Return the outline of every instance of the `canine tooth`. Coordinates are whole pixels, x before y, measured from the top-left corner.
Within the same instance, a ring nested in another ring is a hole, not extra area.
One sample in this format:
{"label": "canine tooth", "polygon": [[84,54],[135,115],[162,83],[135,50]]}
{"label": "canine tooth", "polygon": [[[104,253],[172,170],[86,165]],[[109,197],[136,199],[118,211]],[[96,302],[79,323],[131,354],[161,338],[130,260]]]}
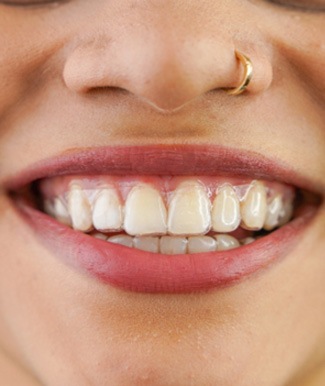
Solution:
{"label": "canine tooth", "polygon": [[106,231],[119,230],[122,226],[122,207],[117,193],[115,189],[111,188],[105,188],[100,191],[94,202],[93,206],[92,217],[92,221],[94,226],[97,230]]}
{"label": "canine tooth", "polygon": [[293,214],[293,208],[294,210],[293,202],[290,200],[289,200],[284,203],[282,210],[280,214],[279,222],[279,226],[285,225],[291,218]]}
{"label": "canine tooth", "polygon": [[133,242],[133,247],[141,250],[156,253],[160,252],[159,251],[159,239],[158,237],[150,236],[144,236],[142,237],[134,237]]}
{"label": "canine tooth", "polygon": [[252,230],[260,230],[263,226],[265,221],[267,210],[267,199],[266,190],[263,183],[256,181],[251,184],[251,185],[241,205],[242,226],[247,229]]}
{"label": "canine tooth", "polygon": [[168,214],[168,232],[173,235],[198,235],[207,233],[210,229],[211,225],[211,213],[210,215],[211,204],[203,186],[200,183],[192,181],[181,184],[174,192],[169,205]]}
{"label": "canine tooth", "polygon": [[131,235],[157,235],[166,234],[167,227],[166,223],[167,219],[167,211],[162,198],[158,191],[150,186],[143,184],[134,187],[128,195],[125,205],[125,211],[124,228],[127,233]]}
{"label": "canine tooth", "polygon": [[215,236],[217,243],[217,250],[219,251],[223,250],[227,250],[239,247],[240,245],[239,241],[235,238],[232,236],[228,235],[224,234],[226,235],[219,235]]}
{"label": "canine tooth", "polygon": [[70,189],[68,196],[68,210],[71,217],[72,225],[74,229],[84,232],[88,231],[92,228],[92,224],[91,207],[83,191],[79,185],[73,184]]}
{"label": "canine tooth", "polygon": [[245,238],[241,240],[240,241],[241,244],[243,245],[247,245],[253,243],[255,240],[256,239],[252,237],[248,237],[246,238]]}
{"label": "canine tooth", "polygon": [[276,195],[268,205],[266,219],[264,225],[264,229],[269,231],[275,228],[279,225],[279,221],[281,213],[283,210],[283,203],[282,196],[280,195]]}
{"label": "canine tooth", "polygon": [[212,229],[217,232],[225,233],[234,231],[239,225],[241,220],[240,215],[240,205],[239,200],[234,190],[229,184],[220,188],[215,199],[214,200],[212,210]]}
{"label": "canine tooth", "polygon": [[164,254],[185,254],[187,249],[187,239],[184,237],[164,236],[160,238],[160,252]]}
{"label": "canine tooth", "polygon": [[217,242],[214,238],[207,236],[194,236],[188,238],[188,253],[198,253],[205,252],[216,251]]}
{"label": "canine tooth", "polygon": [[116,235],[108,237],[107,241],[113,243],[121,245],[132,248],[133,246],[133,237],[126,235]]}

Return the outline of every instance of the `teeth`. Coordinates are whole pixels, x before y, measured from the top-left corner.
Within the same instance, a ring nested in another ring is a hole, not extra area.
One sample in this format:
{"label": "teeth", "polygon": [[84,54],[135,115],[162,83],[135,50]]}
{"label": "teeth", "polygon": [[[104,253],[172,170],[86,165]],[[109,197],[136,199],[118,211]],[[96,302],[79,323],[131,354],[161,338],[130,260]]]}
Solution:
{"label": "teeth", "polygon": [[167,232],[166,222],[167,218],[167,212],[162,198],[157,190],[148,185],[138,185],[132,189],[128,195],[125,205],[125,211],[124,228],[127,233],[131,235],[153,235],[166,234]]}
{"label": "teeth", "polygon": [[92,227],[92,222],[91,207],[82,189],[79,185],[72,184],[68,195],[68,209],[71,219],[73,228],[80,231],[85,232],[89,231]]}
{"label": "teeth", "polygon": [[282,198],[279,194],[277,196],[273,198],[273,200],[269,203],[267,211],[266,219],[264,225],[264,229],[269,231],[275,228],[279,225],[279,222],[281,214],[284,210]]}
{"label": "teeth", "polygon": [[98,239],[103,240],[107,240],[108,236],[102,233],[98,232],[92,234],[90,235]]}
{"label": "teeth", "polygon": [[239,247],[240,245],[239,241],[235,238],[229,235],[219,235],[215,236],[217,243],[217,250],[219,251],[223,250],[227,250]]}
{"label": "teeth", "polygon": [[289,201],[285,202],[279,217],[279,226],[281,226],[287,223],[291,218],[293,214],[293,205],[292,201]]}
{"label": "teeth", "polygon": [[60,198],[55,198],[54,203],[54,209],[55,215],[58,220],[64,224],[71,226],[71,219],[67,208],[63,203]]}
{"label": "teeth", "polygon": [[93,205],[92,220],[94,226],[97,230],[104,231],[113,231],[120,230],[122,226],[122,207],[117,193],[115,189],[111,188],[105,188],[99,192],[95,200]]}
{"label": "teeth", "polygon": [[44,208],[45,212],[51,215],[57,219],[60,222],[66,225],[71,226],[71,219],[69,215],[68,210],[62,201],[59,197],[56,197],[53,202],[49,200],[46,200],[44,204]]}
{"label": "teeth", "polygon": [[217,242],[214,238],[207,236],[196,236],[192,237],[188,237],[188,253],[200,253],[205,252],[216,251]]}
{"label": "teeth", "polygon": [[185,254],[187,250],[187,238],[183,237],[163,236],[160,240],[160,252],[163,254]]}
{"label": "teeth", "polygon": [[[237,239],[229,235],[219,235],[214,238],[209,236],[197,236],[186,238],[187,237],[167,236],[158,237],[156,236],[148,236],[134,237],[122,234],[109,237],[100,233],[95,233],[91,235],[99,239],[129,247],[129,248],[133,248],[154,253],[171,254],[169,255],[180,254],[184,254],[189,253],[189,254],[209,252],[220,250],[226,250],[236,248],[240,246],[240,244]],[[255,238],[250,241],[248,237],[246,244],[255,241]],[[245,245],[245,239],[240,242]]]}
{"label": "teeth", "polygon": [[213,203],[212,212],[212,229],[217,232],[221,232],[225,233],[234,231],[239,225],[241,220],[240,215],[240,205],[239,200],[234,190],[230,185],[226,185],[219,189],[218,193]]}
{"label": "teeth", "polygon": [[[116,190],[111,184],[111,180],[104,186],[102,181],[98,181],[103,187],[99,189],[82,188],[80,180],[74,180],[70,185],[68,193],[44,201],[44,210],[62,223],[69,225],[75,229],[84,232],[91,232],[94,237],[105,239],[110,236],[102,234],[124,230],[127,235],[122,234],[111,236],[110,241],[115,242],[149,251],[158,251],[161,246],[166,253],[191,253],[206,252],[218,249],[228,249],[239,245],[237,240],[226,234],[234,231],[240,226],[245,229],[258,231],[264,228],[267,232],[288,222],[293,214],[293,195],[283,189],[278,192],[272,186],[268,188],[272,194],[271,198],[266,197],[268,192],[262,181],[253,181],[247,190],[247,185],[239,185],[234,187],[229,184],[225,184],[218,187],[209,185],[205,186],[200,181],[191,178],[181,183],[172,191],[164,184],[164,193],[160,193],[152,184],[141,182],[130,186],[129,180],[125,186],[129,191],[123,207],[120,197],[125,197],[125,189],[123,184]],[[162,195],[167,193],[169,203],[167,211]],[[217,193],[212,204],[209,197],[215,190]],[[252,242],[251,238],[241,239],[241,244]],[[213,237],[204,236],[212,229]],[[163,238],[157,236],[172,236]],[[169,185],[174,187],[174,182]]]}
{"label": "teeth", "polygon": [[133,246],[133,237],[126,235],[116,235],[108,238],[107,241],[110,242],[126,246],[127,247],[132,248]]}
{"label": "teeth", "polygon": [[253,243],[256,239],[252,237],[248,237],[243,239],[239,242],[243,245],[247,245]]}
{"label": "teeth", "polygon": [[199,235],[207,233],[210,229],[211,225],[211,213],[210,215],[211,204],[203,186],[198,181],[188,181],[187,183],[183,183],[175,190],[169,205],[168,216],[168,232],[173,235]]}
{"label": "teeth", "polygon": [[242,227],[251,230],[260,230],[263,226],[266,218],[267,208],[267,201],[266,190],[262,182],[254,181],[251,185],[241,205]]}
{"label": "teeth", "polygon": [[44,207],[43,205],[44,209],[45,213],[46,213],[52,216],[55,216],[54,205],[50,199],[46,199],[44,202]]}
{"label": "teeth", "polygon": [[133,247],[142,250],[150,252],[157,253],[159,252],[159,237],[146,236],[144,237],[135,237],[133,240]]}

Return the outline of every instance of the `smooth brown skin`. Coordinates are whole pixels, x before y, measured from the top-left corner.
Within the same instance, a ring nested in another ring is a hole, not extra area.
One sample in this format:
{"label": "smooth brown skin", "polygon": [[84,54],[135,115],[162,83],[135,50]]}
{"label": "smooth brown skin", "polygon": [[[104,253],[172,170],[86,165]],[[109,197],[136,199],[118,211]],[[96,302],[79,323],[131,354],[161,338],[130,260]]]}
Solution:
{"label": "smooth brown skin", "polygon": [[[254,151],[281,161],[310,179],[323,197],[325,190],[325,71],[325,13],[286,8],[261,0],[132,0],[72,0],[62,5],[33,8],[11,7],[0,4],[0,157],[1,161],[0,182],[38,160],[84,147],[121,144],[212,143]],[[15,213],[3,189],[0,189],[0,306],[1,384],[20,386],[38,385],[187,386],[316,386],[325,384],[325,211],[323,206],[295,250],[283,261],[270,269],[231,288],[195,295],[147,295],[124,292],[102,284],[65,266],[39,244],[32,232]],[[254,77],[247,93],[237,97],[227,95],[222,88],[236,86],[242,78],[242,68],[235,58],[234,48],[250,56],[254,66]]]}

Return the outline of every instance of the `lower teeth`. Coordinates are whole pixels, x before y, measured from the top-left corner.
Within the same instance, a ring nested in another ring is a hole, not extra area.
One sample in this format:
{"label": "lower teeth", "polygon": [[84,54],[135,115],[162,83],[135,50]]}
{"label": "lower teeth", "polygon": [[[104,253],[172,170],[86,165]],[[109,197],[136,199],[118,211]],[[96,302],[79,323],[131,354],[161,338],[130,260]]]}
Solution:
{"label": "lower teeth", "polygon": [[160,253],[173,255],[190,253],[189,254],[228,250],[240,247],[240,246],[249,244],[255,241],[255,238],[249,237],[243,239],[239,241],[234,237],[226,234],[220,234],[212,236],[194,236],[188,237],[166,236],[157,237],[155,236],[150,236],[134,237],[125,234],[121,234],[110,236],[98,232],[92,234],[93,237],[113,243],[153,253]]}

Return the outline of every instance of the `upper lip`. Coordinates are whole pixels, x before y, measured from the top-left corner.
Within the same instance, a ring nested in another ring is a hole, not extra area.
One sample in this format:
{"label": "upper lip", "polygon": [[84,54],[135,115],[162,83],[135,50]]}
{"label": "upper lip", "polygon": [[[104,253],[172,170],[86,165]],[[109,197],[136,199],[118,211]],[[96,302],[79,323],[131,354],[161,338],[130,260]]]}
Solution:
{"label": "upper lip", "polygon": [[87,174],[97,175],[102,174],[119,175],[221,175],[250,177],[256,179],[274,180],[295,186],[302,189],[324,194],[325,188],[306,176],[300,174],[291,167],[276,159],[270,159],[256,152],[236,149],[229,147],[210,145],[145,145],[141,146],[113,146],[88,148],[75,150],[40,161],[19,172],[14,176],[6,180],[3,185],[7,190],[16,190],[36,180],[60,175]]}

